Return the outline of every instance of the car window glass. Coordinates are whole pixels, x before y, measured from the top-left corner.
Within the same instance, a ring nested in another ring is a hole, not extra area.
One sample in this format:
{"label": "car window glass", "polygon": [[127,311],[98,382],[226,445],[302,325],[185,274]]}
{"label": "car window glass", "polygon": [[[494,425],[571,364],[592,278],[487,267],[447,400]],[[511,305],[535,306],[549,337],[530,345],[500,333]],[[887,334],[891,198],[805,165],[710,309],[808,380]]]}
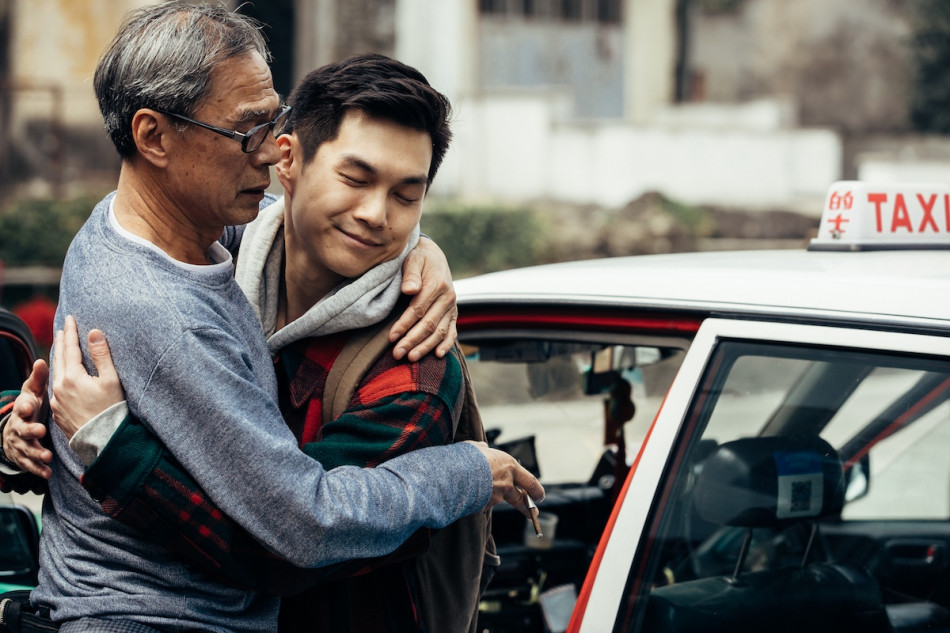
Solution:
{"label": "car window glass", "polygon": [[853,395],[846,401],[823,431],[823,436],[835,446],[840,446],[853,437],[867,420],[869,411],[882,411],[901,394],[906,392],[921,378],[923,371],[907,368],[879,368],[872,370],[870,374],[858,384]]}
{"label": "car window glass", "polygon": [[[552,484],[588,482],[594,474],[607,446],[615,441],[605,430],[605,417],[613,406],[614,415],[623,422],[626,456],[634,456],[682,359],[682,351],[650,347],[544,339],[474,340],[470,337],[464,346],[486,431],[497,433],[495,440],[499,446],[514,451],[519,451],[519,443],[530,444],[543,482]],[[618,384],[627,389],[632,406],[625,406],[625,398],[614,390]]]}
{"label": "car window glass", "polygon": [[865,494],[846,505],[841,516],[846,520],[902,519],[915,520],[947,520],[950,515],[950,461],[947,457],[950,446],[950,408],[945,404],[922,417],[907,428],[883,439],[870,449],[870,484]]}
{"label": "car window glass", "polygon": [[0,496],[0,583],[7,582],[3,578],[19,573],[30,566],[32,557],[29,541],[29,534],[25,533],[21,523],[17,520],[19,514],[10,504],[9,497]]}
{"label": "car window glass", "polygon": [[23,381],[23,372],[22,365],[19,361],[19,357],[15,350],[9,341],[4,338],[0,338],[0,390],[18,389]]}
{"label": "car window glass", "polygon": [[768,417],[764,414],[778,409],[795,378],[803,372],[808,362],[802,359],[779,358],[756,355],[745,355],[735,359],[728,376],[728,381],[719,395],[716,405],[711,411],[704,438],[723,442],[740,437],[759,433]]}
{"label": "car window glass", "polygon": [[568,618],[577,587],[581,586],[627,472],[680,365],[688,341],[662,336],[662,348],[646,335],[615,335],[583,330],[577,332],[501,335],[495,330],[486,335],[467,330],[462,343],[489,442],[515,456],[523,466],[537,474],[546,487],[538,519],[543,538],[537,534],[532,523],[510,504],[495,506],[492,516],[492,536],[503,563],[482,598],[479,630],[507,630],[515,612],[521,630],[540,632],[550,618]]}

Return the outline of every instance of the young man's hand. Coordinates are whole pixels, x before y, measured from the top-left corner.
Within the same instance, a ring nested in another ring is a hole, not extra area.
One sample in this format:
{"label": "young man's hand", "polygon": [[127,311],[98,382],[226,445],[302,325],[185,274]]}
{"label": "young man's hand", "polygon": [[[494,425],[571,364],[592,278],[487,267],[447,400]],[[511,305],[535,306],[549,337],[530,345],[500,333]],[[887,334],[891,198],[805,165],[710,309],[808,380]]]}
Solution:
{"label": "young man's hand", "polygon": [[408,355],[408,359],[414,362],[434,349],[437,357],[445,357],[457,340],[456,320],[458,315],[455,293],[447,260],[439,247],[430,239],[422,238],[406,259],[403,266],[402,293],[413,296],[408,308],[390,330],[390,341],[395,342],[394,357],[400,359]]}
{"label": "young man's hand", "polygon": [[102,332],[98,330],[89,331],[88,349],[99,376],[90,376],[82,363],[82,356],[75,319],[67,315],[64,330],[57,333],[54,345],[54,374],[50,404],[54,421],[67,437],[71,439],[78,429],[91,419],[114,404],[125,400],[119,377],[114,367],[108,344]]}
{"label": "young man's hand", "polygon": [[52,452],[41,444],[47,433],[45,422],[45,401],[49,372],[47,363],[43,360],[36,360],[30,375],[23,384],[9,417],[3,428],[2,444],[5,458],[22,470],[46,479],[51,477],[52,472],[48,464],[53,460]]}

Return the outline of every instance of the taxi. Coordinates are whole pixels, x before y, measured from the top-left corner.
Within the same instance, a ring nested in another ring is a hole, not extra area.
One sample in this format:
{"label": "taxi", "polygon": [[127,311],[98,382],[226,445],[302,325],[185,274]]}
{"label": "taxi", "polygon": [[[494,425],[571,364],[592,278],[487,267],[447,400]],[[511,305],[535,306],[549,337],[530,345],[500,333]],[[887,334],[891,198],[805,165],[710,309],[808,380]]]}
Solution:
{"label": "taxi", "polygon": [[[888,631],[950,631],[950,326],[950,186],[846,182],[832,184],[816,238],[799,250],[642,256],[560,264],[490,274],[457,282],[460,336],[490,439],[542,478],[548,495],[540,505],[541,537],[521,515],[505,505],[495,506],[492,529],[502,561],[481,603],[478,630],[490,632]],[[0,583],[29,586],[36,580],[37,525],[23,508],[0,502]],[[0,377],[14,389],[22,382],[34,352],[13,316],[0,311]]]}
{"label": "taxi", "polygon": [[817,237],[800,250],[641,256],[552,265],[486,275],[457,282],[460,333],[489,435],[539,474],[549,494],[539,508],[552,533],[539,540],[517,514],[496,509],[494,531],[503,563],[482,604],[479,631],[885,631],[950,630],[950,296],[950,186],[846,181],[831,185]]}

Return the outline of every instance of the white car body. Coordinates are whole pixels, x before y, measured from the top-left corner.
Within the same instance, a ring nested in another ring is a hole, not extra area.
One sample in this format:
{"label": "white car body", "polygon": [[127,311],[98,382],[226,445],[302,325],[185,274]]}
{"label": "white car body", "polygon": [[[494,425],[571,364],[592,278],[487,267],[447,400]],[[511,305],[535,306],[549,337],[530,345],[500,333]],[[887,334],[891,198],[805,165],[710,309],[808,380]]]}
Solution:
{"label": "white car body", "polygon": [[[457,282],[462,341],[470,331],[488,327],[506,336],[530,320],[535,327],[566,328],[576,316],[579,327],[632,328],[631,340],[636,340],[636,327],[689,348],[663,403],[636,454],[626,456],[631,467],[569,621],[547,626],[552,630],[590,632],[667,630],[645,627],[652,616],[645,607],[661,584],[641,573],[657,555],[656,535],[665,494],[671,494],[674,473],[702,432],[695,420],[704,393],[700,386],[714,368],[722,343],[798,348],[858,357],[924,359],[938,364],[950,362],[950,187],[913,184],[880,186],[846,181],[832,185],[818,234],[808,249],[780,251],[719,252],[628,257],[558,264],[490,274]],[[920,564],[922,577],[950,571],[950,514],[942,521],[924,523],[939,532]],[[901,607],[918,607],[924,600],[897,601],[885,595],[891,624],[881,630],[902,630]],[[887,437],[881,435],[844,463],[845,473],[855,477],[854,465]],[[939,387],[937,413],[950,420],[946,386]],[[663,612],[680,626],[685,620],[681,603]],[[670,584],[706,583],[706,578],[675,580],[669,572]],[[943,524],[948,526],[948,541],[943,541]],[[720,630],[712,618],[708,630]],[[884,463],[879,453],[871,465]],[[947,607],[927,604],[931,611]],[[874,567],[865,560],[855,566]],[[844,452],[849,443],[834,447]],[[757,579],[754,571],[742,577]]]}

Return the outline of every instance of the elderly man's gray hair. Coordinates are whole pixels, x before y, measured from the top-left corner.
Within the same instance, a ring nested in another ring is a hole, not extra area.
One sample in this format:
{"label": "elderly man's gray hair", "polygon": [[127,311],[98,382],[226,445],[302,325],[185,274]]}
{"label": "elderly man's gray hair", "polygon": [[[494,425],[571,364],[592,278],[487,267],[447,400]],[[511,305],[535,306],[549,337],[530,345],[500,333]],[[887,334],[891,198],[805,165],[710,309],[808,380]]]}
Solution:
{"label": "elderly man's gray hair", "polygon": [[95,73],[94,85],[105,128],[122,159],[129,159],[136,151],[131,132],[132,117],[140,108],[149,108],[191,116],[209,92],[212,71],[220,63],[231,58],[257,51],[269,63],[270,54],[257,21],[220,5],[173,2],[145,7],[129,14],[109,47],[100,60]]}

